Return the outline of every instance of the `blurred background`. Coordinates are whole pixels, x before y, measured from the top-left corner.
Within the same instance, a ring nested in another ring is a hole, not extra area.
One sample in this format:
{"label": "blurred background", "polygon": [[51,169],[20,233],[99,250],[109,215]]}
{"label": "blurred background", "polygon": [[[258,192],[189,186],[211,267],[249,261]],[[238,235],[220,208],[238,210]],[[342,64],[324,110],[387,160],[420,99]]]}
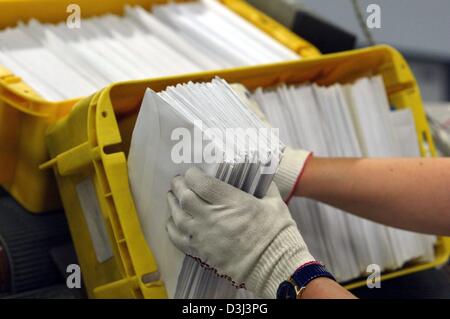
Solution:
{"label": "blurred background", "polygon": [[[370,4],[378,4],[381,10],[381,27],[368,30],[375,43],[392,45],[402,52],[408,61],[420,85],[423,98],[426,102],[441,102],[450,101],[450,43],[449,39],[450,23],[448,16],[450,9],[450,2],[446,0],[423,1],[419,0],[380,0],[376,1],[360,0],[336,0],[332,1],[322,0],[248,0],[254,5],[293,29],[300,35],[314,44],[324,53],[323,47],[330,52],[350,47],[353,39],[355,47],[367,46],[370,42],[359,17],[360,14],[364,22],[369,14],[365,11]],[[304,15],[312,15],[318,20],[307,19]],[[319,33],[317,31],[329,32],[329,37]],[[336,43],[334,47],[326,45],[331,42]],[[340,47],[343,42],[347,43],[348,47]]]}

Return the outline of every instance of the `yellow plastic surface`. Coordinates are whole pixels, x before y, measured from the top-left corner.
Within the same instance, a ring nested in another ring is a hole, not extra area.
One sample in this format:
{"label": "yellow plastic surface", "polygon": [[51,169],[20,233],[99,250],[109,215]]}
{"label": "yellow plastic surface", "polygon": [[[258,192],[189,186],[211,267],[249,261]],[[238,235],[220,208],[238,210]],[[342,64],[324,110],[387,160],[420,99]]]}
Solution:
{"label": "yellow plastic surface", "polygon": [[[358,50],[297,61],[266,66],[240,68],[228,70],[113,84],[93,96],[79,102],[70,115],[53,125],[47,134],[47,143],[51,158],[42,168],[52,167],[55,173],[88,293],[90,297],[165,297],[165,290],[160,281],[144,285],[142,278],[151,278],[156,272],[157,266],[140,228],[128,180],[126,160],[133,128],[145,90],[148,86],[157,92],[169,86],[190,81],[210,81],[216,74],[231,83],[242,83],[250,89],[273,86],[280,83],[295,84],[314,82],[323,85],[349,82],[363,76],[379,74],[383,76],[391,104],[398,108],[410,107],[413,112],[423,155],[435,151],[422,106],[420,94],[414,77],[402,56],[393,48],[386,46],[378,46],[371,48]],[[85,178],[93,178],[104,222],[109,232],[109,239],[115,251],[114,257],[104,263],[97,262],[91,240],[74,186]],[[449,256],[450,243],[448,238],[439,238],[436,248],[436,258],[432,263],[412,264],[399,271],[384,274],[383,280],[438,266],[446,262]],[[351,284],[349,288],[364,285],[365,280]]]}
{"label": "yellow plastic surface", "polygon": [[[67,113],[79,98],[64,101],[52,102],[43,99],[10,70],[0,66],[0,184],[5,188],[28,210],[35,213],[49,211],[60,207],[59,197],[52,177],[49,173],[38,170],[38,165],[48,159],[48,155],[44,146],[44,133],[48,125]],[[26,21],[32,18],[45,22],[62,22],[70,15],[65,11],[68,5],[74,3],[80,6],[82,18],[105,13],[121,14],[125,4],[137,4],[150,9],[153,4],[165,4],[169,0],[121,0],[107,1],[79,0],[75,2],[70,0],[0,0],[0,29],[16,25],[18,21]],[[247,4],[240,0],[223,0],[224,5],[243,17],[287,47],[307,57],[320,54],[314,47],[271,19]]]}

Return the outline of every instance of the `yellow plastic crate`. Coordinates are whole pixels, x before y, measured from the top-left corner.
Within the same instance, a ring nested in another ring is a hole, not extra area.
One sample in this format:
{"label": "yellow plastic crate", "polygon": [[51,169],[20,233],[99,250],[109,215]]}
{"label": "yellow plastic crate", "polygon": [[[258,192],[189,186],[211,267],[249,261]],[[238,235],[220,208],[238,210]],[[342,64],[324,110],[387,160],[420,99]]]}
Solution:
{"label": "yellow plastic crate", "polygon": [[[113,84],[94,95],[79,102],[69,116],[59,121],[50,128],[46,139],[51,158],[42,168],[52,167],[56,177],[88,292],[89,297],[139,297],[149,298],[166,296],[163,285],[160,281],[153,282],[157,269],[156,262],[144,238],[138,219],[128,180],[127,157],[132,131],[146,87],[159,91],[169,86],[190,81],[210,81],[216,74],[231,83],[242,83],[250,89],[273,86],[280,83],[297,84],[311,81],[325,86],[336,82],[347,83],[359,77],[378,74],[383,76],[391,104],[398,108],[410,107],[414,115],[422,153],[436,152],[425,117],[417,84],[406,62],[396,50],[387,46],[375,47],[280,64],[236,69]],[[92,240],[76,190],[76,185],[87,180],[92,181],[99,209],[98,216],[107,231],[106,237],[114,255],[105,262],[98,262]],[[436,259],[430,263],[411,265],[401,270],[385,274],[382,278],[387,279],[438,266],[446,262],[450,251],[450,241],[446,238],[440,238],[436,247]],[[365,280],[352,284],[349,288],[364,285]]]}
{"label": "yellow plastic crate", "polygon": [[[51,174],[38,170],[38,165],[48,159],[44,141],[44,133],[49,124],[67,114],[71,108],[81,98],[77,97],[70,100],[51,102],[43,99],[10,70],[0,66],[0,168],[0,183],[5,188],[28,210],[35,213],[56,209],[60,207],[58,192]],[[74,2],[69,0],[44,0],[40,1],[26,0],[0,0],[0,29],[13,26],[19,21],[26,21],[32,17],[44,22],[57,22],[64,21],[68,15],[66,11],[67,5]],[[284,45],[305,57],[320,55],[319,51],[306,41],[298,37],[287,29],[241,0],[222,0],[223,4],[252,23]],[[76,2],[81,8],[82,17],[87,17],[104,13],[113,13],[120,14],[125,4],[138,4],[148,8],[155,4],[167,3],[169,0],[125,0],[105,1],[77,0]]]}

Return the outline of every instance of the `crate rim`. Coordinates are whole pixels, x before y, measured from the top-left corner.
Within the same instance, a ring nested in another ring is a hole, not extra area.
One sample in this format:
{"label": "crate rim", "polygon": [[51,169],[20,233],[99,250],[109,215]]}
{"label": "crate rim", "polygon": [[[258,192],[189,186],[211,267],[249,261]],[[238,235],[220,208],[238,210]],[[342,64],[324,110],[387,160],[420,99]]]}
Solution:
{"label": "crate rim", "polygon": [[[398,51],[390,46],[384,45],[377,46],[322,56],[316,58],[278,63],[270,65],[243,67],[226,70],[202,72],[178,76],[172,76],[139,80],[118,82],[109,85],[95,95],[88,98],[90,106],[95,105],[97,107],[95,112],[96,122],[100,120],[102,111],[112,111],[115,115],[111,95],[111,91],[115,88],[122,85],[127,85],[140,84],[144,83],[149,84],[156,82],[177,82],[181,83],[193,78],[210,78],[215,76],[219,73],[226,76],[226,74],[238,73],[242,71],[255,71],[262,68],[266,70],[273,68],[289,68],[294,65],[300,64],[313,64],[319,61],[330,60],[343,57],[348,58],[349,56],[363,54],[366,52],[383,51],[395,56],[400,54]],[[441,250],[434,261],[411,266],[391,272],[381,274],[381,280],[386,280],[400,276],[436,267],[445,263],[448,259],[450,255],[450,238],[439,237],[439,242]],[[101,150],[100,155],[102,159],[107,160],[112,154],[104,153],[104,148],[117,143],[116,137],[110,138],[100,137],[97,130],[96,145],[92,147],[97,147]],[[360,279],[345,286],[346,288],[351,289],[357,288],[365,285],[365,280]],[[56,170],[58,154],[52,160],[42,165],[42,169],[52,167]],[[124,151],[119,151],[122,155],[125,156]],[[118,132],[120,141],[121,139],[120,132]],[[131,195],[131,189],[129,185],[128,186]],[[142,228],[139,232],[143,233]],[[150,249],[149,245],[147,244],[148,249]],[[135,206],[135,214],[137,215]]]}

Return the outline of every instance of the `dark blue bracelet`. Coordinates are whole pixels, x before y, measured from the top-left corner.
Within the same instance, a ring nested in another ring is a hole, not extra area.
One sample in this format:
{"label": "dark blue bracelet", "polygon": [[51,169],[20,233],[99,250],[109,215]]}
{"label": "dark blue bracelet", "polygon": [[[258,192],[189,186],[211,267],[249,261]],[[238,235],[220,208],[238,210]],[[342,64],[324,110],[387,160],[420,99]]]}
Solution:
{"label": "dark blue bracelet", "polygon": [[324,265],[319,262],[311,262],[303,265],[296,270],[291,276],[288,280],[282,282],[279,286],[277,292],[277,299],[297,299],[298,294],[302,292],[308,283],[314,279],[321,277],[325,277],[330,279],[335,280],[334,276],[328,272]]}

